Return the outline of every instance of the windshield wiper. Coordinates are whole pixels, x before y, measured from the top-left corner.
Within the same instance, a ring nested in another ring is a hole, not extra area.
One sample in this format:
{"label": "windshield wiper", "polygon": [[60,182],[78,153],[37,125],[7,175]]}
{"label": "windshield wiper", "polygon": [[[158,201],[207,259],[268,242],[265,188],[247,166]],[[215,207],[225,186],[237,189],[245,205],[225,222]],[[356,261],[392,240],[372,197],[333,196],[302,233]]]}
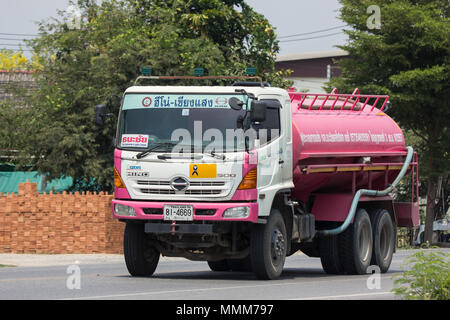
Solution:
{"label": "windshield wiper", "polygon": [[[161,142],[137,154],[135,158],[140,159],[147,155],[151,152],[163,146],[172,147],[178,146],[180,144],[173,142]],[[217,154],[214,150],[206,153],[214,157],[222,160],[226,160],[226,156],[222,154]],[[164,156],[161,156],[157,157],[161,159],[163,158],[165,159],[172,158],[171,156],[169,157],[162,155]],[[195,159],[192,155],[188,158]]]}
{"label": "windshield wiper", "polygon": [[161,142],[152,147],[145,150],[137,154],[135,158],[140,159],[144,157],[152,151],[153,151],[163,146],[173,147],[178,145],[178,143],[170,142]]}
{"label": "windshield wiper", "polygon": [[161,154],[163,155],[158,155],[157,158],[162,160],[173,159],[178,160],[182,159],[191,160],[200,160],[204,157],[201,155],[181,156],[175,156],[175,157],[171,154]]}

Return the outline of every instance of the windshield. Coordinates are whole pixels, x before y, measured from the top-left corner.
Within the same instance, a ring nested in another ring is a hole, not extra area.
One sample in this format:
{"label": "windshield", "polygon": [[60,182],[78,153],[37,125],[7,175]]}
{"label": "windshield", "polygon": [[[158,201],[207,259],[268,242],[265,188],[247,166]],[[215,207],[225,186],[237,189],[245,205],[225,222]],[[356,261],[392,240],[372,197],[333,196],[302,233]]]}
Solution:
{"label": "windshield", "polygon": [[179,146],[177,152],[206,151],[212,151],[219,152],[244,150],[252,140],[251,136],[246,138],[246,132],[241,128],[245,128],[250,118],[246,115],[244,104],[243,110],[237,111],[230,108],[228,101],[232,96],[246,102],[248,98],[240,94],[125,94],[119,121],[118,136],[118,148],[140,151],[157,146],[157,151],[174,151],[174,143]]}

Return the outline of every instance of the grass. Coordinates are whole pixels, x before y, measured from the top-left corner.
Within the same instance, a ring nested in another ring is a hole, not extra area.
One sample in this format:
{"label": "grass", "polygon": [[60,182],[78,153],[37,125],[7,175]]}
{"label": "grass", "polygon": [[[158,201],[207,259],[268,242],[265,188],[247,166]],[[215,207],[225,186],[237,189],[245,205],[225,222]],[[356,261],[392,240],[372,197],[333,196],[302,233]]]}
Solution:
{"label": "grass", "polygon": [[17,267],[13,265],[8,265],[0,264],[0,268],[13,267]]}

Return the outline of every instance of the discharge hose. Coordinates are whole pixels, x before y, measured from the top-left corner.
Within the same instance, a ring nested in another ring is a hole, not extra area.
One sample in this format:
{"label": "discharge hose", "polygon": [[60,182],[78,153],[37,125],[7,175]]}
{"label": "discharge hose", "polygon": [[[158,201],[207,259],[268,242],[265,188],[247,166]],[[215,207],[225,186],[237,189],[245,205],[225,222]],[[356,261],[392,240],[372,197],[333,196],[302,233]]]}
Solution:
{"label": "discharge hose", "polygon": [[411,162],[413,155],[413,148],[409,146],[405,148],[409,151],[408,152],[405,161],[398,175],[392,184],[387,188],[383,190],[375,190],[361,189],[357,191],[354,197],[348,214],[345,220],[342,225],[334,229],[326,230],[320,230],[316,232],[320,236],[328,236],[340,234],[341,232],[345,231],[353,219],[357,208],[360,197],[364,195],[373,196],[384,196],[388,194],[393,191],[398,183],[399,183],[406,173]]}

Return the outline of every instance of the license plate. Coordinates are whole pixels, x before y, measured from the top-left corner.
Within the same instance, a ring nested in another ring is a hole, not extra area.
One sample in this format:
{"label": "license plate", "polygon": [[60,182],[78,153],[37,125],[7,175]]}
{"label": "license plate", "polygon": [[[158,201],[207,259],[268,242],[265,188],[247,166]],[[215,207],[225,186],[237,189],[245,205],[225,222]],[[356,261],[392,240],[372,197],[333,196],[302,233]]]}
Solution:
{"label": "license plate", "polygon": [[165,205],[164,208],[164,220],[168,220],[173,221],[173,220],[180,221],[192,221],[193,219],[193,206],[187,205]]}

